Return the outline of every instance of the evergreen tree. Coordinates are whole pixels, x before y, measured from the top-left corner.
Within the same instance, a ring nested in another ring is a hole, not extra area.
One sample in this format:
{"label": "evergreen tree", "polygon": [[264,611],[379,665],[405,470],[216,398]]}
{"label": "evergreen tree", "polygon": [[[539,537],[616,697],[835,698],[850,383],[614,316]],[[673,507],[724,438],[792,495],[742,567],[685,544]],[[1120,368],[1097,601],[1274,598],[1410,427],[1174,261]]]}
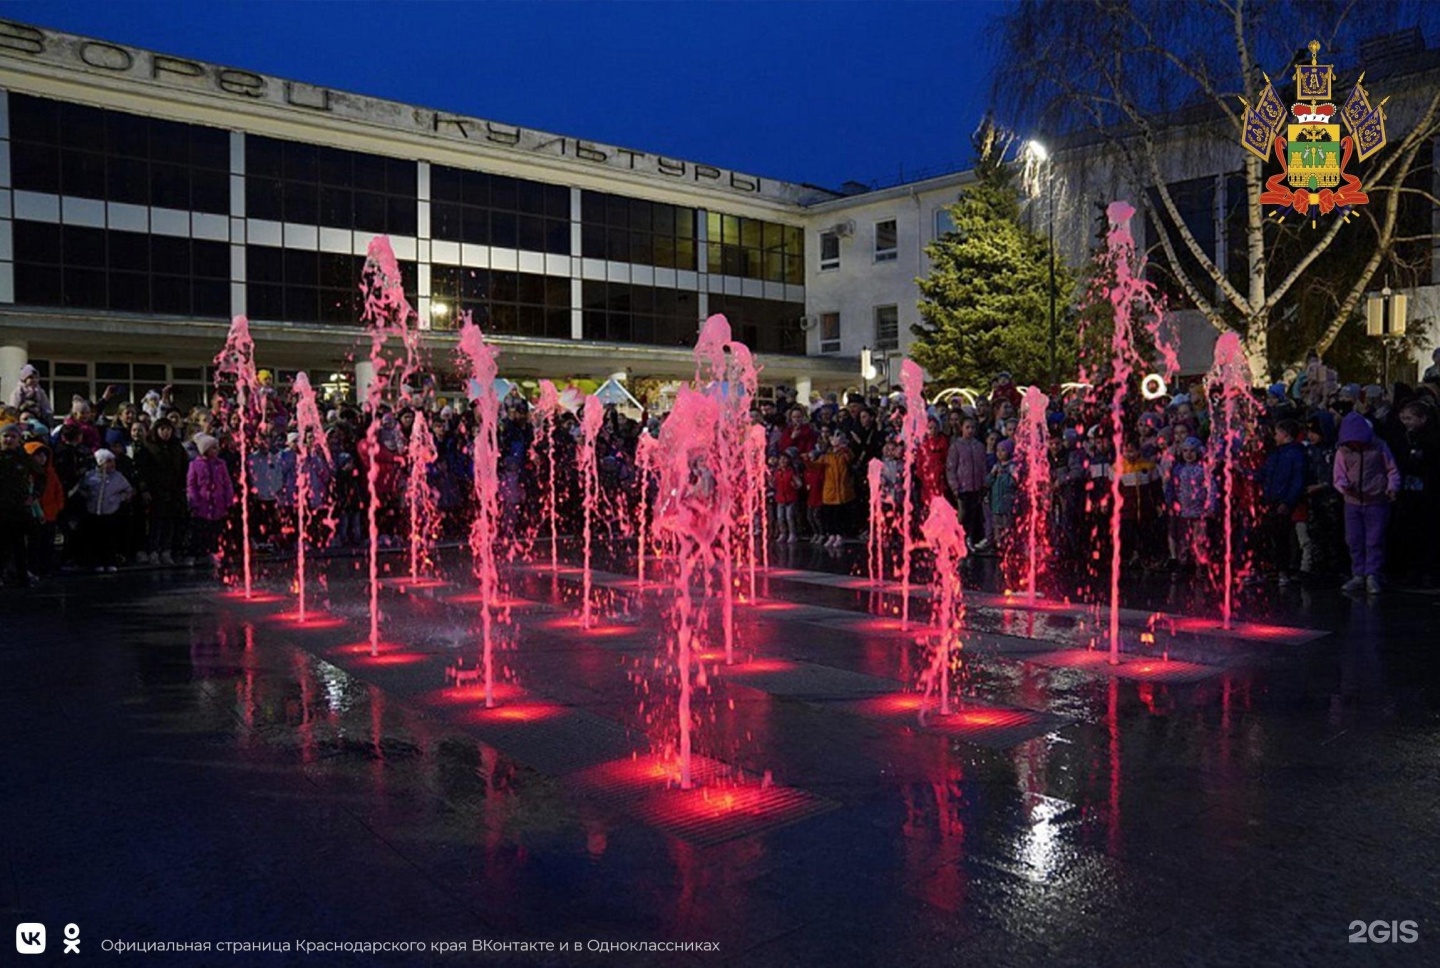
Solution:
{"label": "evergreen tree", "polygon": [[[926,247],[932,266],[929,276],[917,281],[923,297],[919,305],[922,322],[911,329],[918,338],[911,354],[937,382],[987,388],[997,372],[1010,371],[1017,384],[1049,385],[1049,307],[1050,261],[1047,238],[1021,225],[1019,193],[1014,186],[1015,166],[1004,161],[1002,141],[988,121],[974,137],[977,182],[967,188],[950,212],[955,229]],[[1073,329],[1063,320],[1075,282],[1062,260],[1056,264],[1056,288],[1059,370],[1063,378],[1074,371],[1075,343]]]}

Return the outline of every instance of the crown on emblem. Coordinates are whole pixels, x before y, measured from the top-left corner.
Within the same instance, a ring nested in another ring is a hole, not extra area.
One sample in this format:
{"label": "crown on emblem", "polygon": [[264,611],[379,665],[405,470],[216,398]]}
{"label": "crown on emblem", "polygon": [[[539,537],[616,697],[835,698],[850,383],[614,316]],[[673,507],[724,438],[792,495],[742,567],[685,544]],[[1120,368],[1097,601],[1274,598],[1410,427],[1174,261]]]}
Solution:
{"label": "crown on emblem", "polygon": [[1336,110],[1335,106],[1331,103],[1315,104],[1316,105],[1297,103],[1291,108],[1300,124],[1328,123]]}

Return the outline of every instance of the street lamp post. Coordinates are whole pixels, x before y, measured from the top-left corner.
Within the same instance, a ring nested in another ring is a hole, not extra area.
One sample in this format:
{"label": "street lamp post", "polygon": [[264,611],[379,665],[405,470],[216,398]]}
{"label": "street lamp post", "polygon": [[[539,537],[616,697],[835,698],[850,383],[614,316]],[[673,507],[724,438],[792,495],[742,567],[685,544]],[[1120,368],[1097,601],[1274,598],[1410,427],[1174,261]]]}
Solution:
{"label": "street lamp post", "polygon": [[1047,184],[1047,208],[1049,263],[1049,300],[1048,354],[1049,362],[1050,385],[1055,388],[1059,383],[1057,305],[1055,226],[1055,214],[1054,199],[1055,183],[1053,167],[1047,148],[1040,141],[1030,140],[1027,147],[1032,157],[1044,165]]}
{"label": "street lamp post", "polygon": [[1408,300],[1406,294],[1393,292],[1387,283],[1378,295],[1367,299],[1367,335],[1378,338],[1382,341],[1384,354],[1382,386],[1389,388],[1390,354],[1392,345],[1405,335],[1408,315]]}

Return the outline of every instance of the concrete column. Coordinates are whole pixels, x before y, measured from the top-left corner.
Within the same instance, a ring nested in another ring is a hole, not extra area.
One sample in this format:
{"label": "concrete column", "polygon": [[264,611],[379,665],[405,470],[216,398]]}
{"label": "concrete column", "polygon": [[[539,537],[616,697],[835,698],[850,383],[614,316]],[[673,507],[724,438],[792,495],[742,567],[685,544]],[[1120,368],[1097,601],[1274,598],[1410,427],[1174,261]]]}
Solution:
{"label": "concrete column", "polygon": [[810,397],[812,390],[812,382],[810,377],[798,377],[794,382],[797,398],[799,404],[808,408],[810,401]]}
{"label": "concrete column", "polygon": [[366,401],[369,388],[376,376],[374,363],[367,359],[357,359],[354,363],[355,379],[354,383],[357,403],[363,405]]}
{"label": "concrete column", "polygon": [[8,403],[10,396],[20,381],[20,371],[28,362],[28,345],[25,341],[6,339],[0,342],[0,402]]}

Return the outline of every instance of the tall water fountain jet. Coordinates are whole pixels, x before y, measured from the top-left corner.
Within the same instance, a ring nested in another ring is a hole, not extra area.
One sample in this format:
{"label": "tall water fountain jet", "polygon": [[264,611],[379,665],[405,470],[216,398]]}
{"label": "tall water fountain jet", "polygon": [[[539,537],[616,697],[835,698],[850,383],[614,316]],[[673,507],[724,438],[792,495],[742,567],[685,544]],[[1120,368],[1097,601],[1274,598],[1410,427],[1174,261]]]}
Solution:
{"label": "tall water fountain jet", "polygon": [[1235,518],[1236,466],[1240,459],[1247,424],[1253,422],[1254,403],[1251,394],[1251,371],[1238,334],[1226,331],[1219,338],[1215,346],[1212,366],[1206,377],[1206,391],[1212,402],[1219,397],[1219,414],[1212,414],[1211,445],[1206,451],[1207,482],[1213,483],[1218,475],[1221,481],[1221,501],[1223,537],[1223,564],[1221,595],[1222,627],[1230,630],[1233,616],[1233,596],[1235,581]]}
{"label": "tall water fountain jet", "polygon": [[749,597],[752,603],[757,599],[756,581],[757,559],[761,555],[765,556],[764,567],[768,569],[768,520],[766,512],[766,462],[767,436],[764,426],[751,424],[746,434],[745,441],[746,486],[744,495],[748,542]]}
{"label": "tall water fountain jet", "polygon": [[[1137,341],[1142,332],[1147,335],[1154,346],[1166,379],[1171,379],[1178,368],[1176,350],[1162,335],[1162,309],[1153,294],[1153,286],[1142,278],[1143,265],[1137,257],[1129,223],[1135,211],[1127,202],[1115,201],[1106,208],[1109,225],[1105,262],[1111,279],[1107,295],[1113,313],[1110,419],[1113,460],[1117,462],[1124,448],[1124,408],[1132,376],[1147,364],[1137,349]],[[1121,538],[1123,507],[1122,476],[1114,466],[1110,479],[1110,534],[1111,546],[1108,630],[1111,665],[1119,665],[1120,623],[1120,578],[1123,553]]]}
{"label": "tall water fountain jet", "polygon": [[705,629],[705,608],[694,601],[695,581],[706,577],[714,568],[717,556],[728,559],[731,551],[724,540],[724,522],[729,519],[730,494],[726,476],[720,472],[719,463],[724,456],[723,401],[716,396],[682,386],[670,415],[661,428],[656,467],[659,486],[654,518],[656,528],[673,549],[676,562],[675,589],[669,607],[674,636],[667,643],[667,652],[675,657],[679,689],[678,712],[678,751],[681,789],[690,789],[693,726],[692,699],[696,672],[704,675],[696,660],[696,646]]}
{"label": "tall water fountain jet", "polygon": [[251,420],[251,407],[258,402],[258,382],[254,356],[254,343],[249,331],[247,317],[241,314],[233,318],[224,347],[215,359],[218,377],[233,380],[236,388],[236,404],[239,415],[239,500],[241,512],[241,537],[243,594],[246,599],[252,598],[252,553],[251,549],[249,439]]}
{"label": "tall water fountain jet", "polygon": [[878,459],[872,459],[867,466],[868,505],[867,552],[867,579],[878,585],[884,581],[884,569],[883,565],[885,525],[883,494],[883,462]]}
{"label": "tall water fountain jet", "polygon": [[307,540],[311,526],[312,503],[315,499],[314,489],[322,474],[328,472],[331,460],[323,423],[315,393],[307,373],[301,371],[294,377],[293,388],[296,396],[295,421],[299,442],[296,464],[297,553],[296,562],[297,592],[297,621],[303,624],[307,617]]}
{"label": "tall water fountain jet", "polygon": [[362,290],[365,294],[364,321],[370,334],[373,375],[365,394],[369,417],[365,438],[367,454],[367,497],[369,608],[369,641],[372,656],[379,653],[379,532],[377,515],[381,500],[379,493],[381,408],[387,391],[402,367],[412,365],[393,360],[387,355],[386,344],[393,335],[404,344],[407,361],[413,361],[412,310],[404,294],[401,272],[388,238],[377,235],[370,242],[362,275]]}
{"label": "tall water fountain jet", "polygon": [[928,424],[923,389],[923,372],[918,364],[906,358],[901,365],[901,385],[906,407],[901,428],[901,440],[904,448],[903,461],[901,504],[902,553],[901,568],[902,629],[909,629],[910,587],[913,551],[915,463],[920,443],[924,436]]}
{"label": "tall water fountain jet", "polygon": [[1027,557],[1026,588],[1027,600],[1033,607],[1037,598],[1041,562],[1049,556],[1049,542],[1047,536],[1048,511],[1051,501],[1051,481],[1048,448],[1049,439],[1047,417],[1049,399],[1037,386],[1027,387],[1022,402],[1016,444],[1016,458],[1022,470],[1026,503]]}
{"label": "tall water fountain jet", "polygon": [[748,346],[732,339],[731,328],[725,316],[716,314],[705,321],[695,348],[696,386],[717,397],[720,408],[719,438],[723,442],[725,459],[719,462],[715,470],[723,485],[720,489],[728,496],[721,524],[720,538],[725,552],[721,555],[722,615],[726,664],[733,664],[736,533],[749,534],[736,527],[736,519],[744,516],[743,501],[738,500],[745,476],[744,464],[731,456],[744,453],[751,401],[758,390],[758,371]]}
{"label": "tall water fountain jet", "polygon": [[427,567],[432,563],[433,548],[440,522],[437,495],[429,480],[429,470],[439,456],[423,407],[414,410],[414,417],[407,448],[408,479],[406,496],[409,515],[409,570],[411,583],[419,582],[422,566]]}
{"label": "tall water fountain jet", "polygon": [[482,659],[485,707],[494,707],[494,611],[499,601],[499,584],[495,546],[499,528],[499,446],[498,437],[500,406],[495,387],[498,349],[486,343],[478,326],[467,316],[462,323],[459,345],[460,362],[469,373],[476,428],[472,442],[472,480],[475,502],[469,538],[474,572],[479,584]]}
{"label": "tall water fountain jet", "polygon": [[[933,556],[932,585],[935,614],[931,617],[937,630],[937,641],[930,665],[922,675],[925,700],[929,700],[932,694],[939,694],[939,715],[948,716],[952,712],[950,701],[950,677],[953,658],[961,646],[961,630],[964,620],[964,607],[960,565],[966,554],[965,534],[955,510],[943,496],[934,496],[920,529]],[[923,724],[927,705],[921,704],[921,720]]]}
{"label": "tall water fountain jet", "polygon": [[658,452],[659,440],[646,431],[642,431],[637,441],[635,462],[639,481],[639,503],[637,529],[638,533],[637,550],[637,584],[643,590],[646,580],[646,563],[650,538],[649,492],[652,478],[658,474],[659,464]]}
{"label": "tall water fountain jet", "polygon": [[550,532],[550,557],[552,574],[558,574],[558,508],[556,490],[555,433],[560,408],[558,392],[553,382],[542,378],[539,382],[540,393],[536,408],[536,418],[539,424],[537,439],[542,440],[545,448],[546,474],[546,487],[545,510]]}
{"label": "tall water fountain jet", "polygon": [[593,626],[592,605],[592,518],[598,511],[599,495],[597,453],[597,442],[603,419],[603,404],[597,395],[591,394],[585,400],[581,419],[582,437],[577,452],[580,479],[582,484],[583,548],[582,604],[580,621],[581,629],[589,629]]}

